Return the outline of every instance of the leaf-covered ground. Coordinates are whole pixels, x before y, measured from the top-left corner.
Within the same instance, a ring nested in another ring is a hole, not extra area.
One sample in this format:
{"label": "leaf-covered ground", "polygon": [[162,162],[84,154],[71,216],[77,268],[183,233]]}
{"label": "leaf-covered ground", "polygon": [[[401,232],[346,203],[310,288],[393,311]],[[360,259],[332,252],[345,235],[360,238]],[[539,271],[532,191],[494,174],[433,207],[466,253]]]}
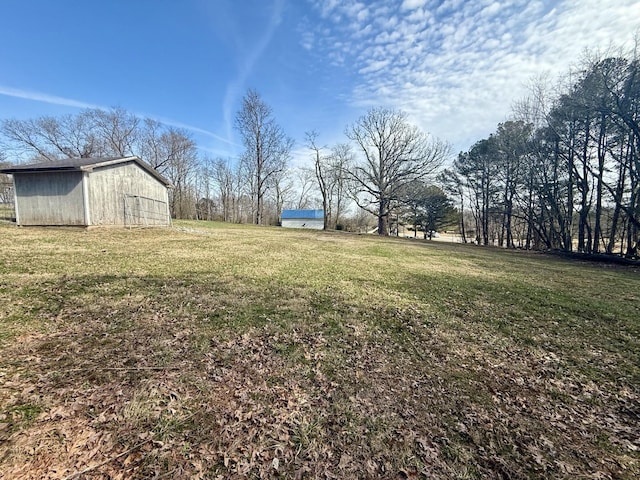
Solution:
{"label": "leaf-covered ground", "polygon": [[344,234],[184,222],[165,230],[71,230],[0,227],[0,478],[324,478],[638,478],[640,470],[640,273],[635,268],[571,261],[536,254]]}

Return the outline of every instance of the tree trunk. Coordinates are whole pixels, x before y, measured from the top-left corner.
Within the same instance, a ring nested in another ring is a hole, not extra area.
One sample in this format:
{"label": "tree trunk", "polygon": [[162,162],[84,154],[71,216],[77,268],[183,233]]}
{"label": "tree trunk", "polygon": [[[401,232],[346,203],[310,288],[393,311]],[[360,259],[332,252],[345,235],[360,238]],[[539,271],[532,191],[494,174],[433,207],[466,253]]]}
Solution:
{"label": "tree trunk", "polygon": [[513,205],[512,195],[511,193],[508,199],[507,198],[505,215],[506,217],[505,227],[506,243],[506,248],[514,248],[513,236],[512,227]]}
{"label": "tree trunk", "polygon": [[603,185],[604,166],[606,150],[606,120],[604,115],[602,115],[600,120],[601,122],[598,143],[598,168],[596,188],[596,196],[595,219],[594,232],[593,253],[598,253],[599,251],[600,240],[602,235],[601,228],[602,207]]}
{"label": "tree trunk", "polygon": [[256,207],[255,220],[255,224],[257,225],[261,225],[262,223],[263,197],[264,196],[260,193],[258,193],[257,198]]}
{"label": "tree trunk", "polygon": [[569,150],[568,159],[568,175],[566,213],[566,219],[564,227],[563,237],[564,249],[569,252],[573,251],[573,242],[572,227],[573,223],[574,181],[574,153],[573,148]]}
{"label": "tree trunk", "polygon": [[[626,181],[626,173],[628,168],[632,145],[628,143],[622,142],[620,149],[620,156],[618,180],[614,197],[614,208],[609,235],[609,239],[606,252],[610,254],[614,252],[616,237],[618,233],[618,224],[620,220],[621,208],[623,194]],[[624,235],[624,230],[621,234]]]}
{"label": "tree trunk", "polygon": [[327,198],[326,192],[327,191],[323,192],[323,202],[322,200],[323,206],[323,230],[328,230],[329,226],[329,212]]}
{"label": "tree trunk", "polygon": [[582,178],[580,178],[580,189],[581,197],[578,232],[578,251],[585,253],[590,253],[590,248],[587,229],[588,229],[588,216],[590,208],[589,199],[589,190],[590,192],[588,177],[588,165],[589,159],[588,155],[589,125],[590,119],[587,117],[585,121],[585,133],[582,157]]}
{"label": "tree trunk", "polygon": [[464,217],[464,198],[462,194],[461,196],[461,212],[460,217],[461,239],[462,243],[467,243],[466,236]]}
{"label": "tree trunk", "polygon": [[382,198],[379,205],[378,220],[378,235],[385,236],[389,236],[389,219],[388,204],[388,200]]}

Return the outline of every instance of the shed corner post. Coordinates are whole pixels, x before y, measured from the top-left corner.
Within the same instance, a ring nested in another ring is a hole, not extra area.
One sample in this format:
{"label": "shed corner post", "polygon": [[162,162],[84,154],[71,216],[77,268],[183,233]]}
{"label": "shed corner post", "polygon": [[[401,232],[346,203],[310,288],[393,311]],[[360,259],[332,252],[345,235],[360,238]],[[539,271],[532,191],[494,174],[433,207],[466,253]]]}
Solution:
{"label": "shed corner post", "polygon": [[18,195],[16,182],[15,175],[13,175],[13,184],[14,206],[14,214],[15,212],[16,225],[21,225],[20,222],[19,210],[18,201]]}
{"label": "shed corner post", "polygon": [[82,171],[82,186],[83,204],[84,214],[85,226],[91,226],[90,204],[89,195],[89,171]]}
{"label": "shed corner post", "polygon": [[169,201],[169,190],[170,189],[166,188],[166,209],[168,222],[168,226],[172,226],[172,222],[171,211]]}

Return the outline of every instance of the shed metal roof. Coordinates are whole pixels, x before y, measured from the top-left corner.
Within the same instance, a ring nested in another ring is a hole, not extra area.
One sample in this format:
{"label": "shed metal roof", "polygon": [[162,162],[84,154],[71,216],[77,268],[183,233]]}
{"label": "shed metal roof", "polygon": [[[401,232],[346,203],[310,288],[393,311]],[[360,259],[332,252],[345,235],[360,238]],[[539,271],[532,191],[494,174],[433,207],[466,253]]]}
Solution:
{"label": "shed metal roof", "polygon": [[324,219],[324,213],[322,209],[317,210],[282,210],[282,219]]}
{"label": "shed metal roof", "polygon": [[130,162],[134,162],[155,178],[166,186],[171,186],[171,183],[148,164],[135,155],[128,157],[108,157],[86,158],[69,158],[60,160],[18,165],[12,167],[1,169],[0,173],[13,174],[43,172],[82,171],[91,171],[95,168]]}

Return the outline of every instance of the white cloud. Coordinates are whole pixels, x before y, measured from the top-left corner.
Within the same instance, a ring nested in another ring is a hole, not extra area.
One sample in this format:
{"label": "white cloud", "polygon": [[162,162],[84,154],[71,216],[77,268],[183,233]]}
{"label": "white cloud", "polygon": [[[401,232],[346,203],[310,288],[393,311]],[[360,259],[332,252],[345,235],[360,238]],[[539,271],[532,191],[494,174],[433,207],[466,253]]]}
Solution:
{"label": "white cloud", "polygon": [[401,6],[402,10],[412,10],[417,8],[422,7],[427,3],[426,0],[404,0]]}
{"label": "white cloud", "polygon": [[361,74],[366,74],[378,71],[389,65],[389,60],[381,60],[383,61],[378,61],[371,63],[366,67],[359,70],[360,75]]}
{"label": "white cloud", "polygon": [[366,8],[362,8],[357,14],[356,17],[357,21],[362,23],[363,22],[369,17],[369,13],[367,9]]}
{"label": "white cloud", "polygon": [[498,2],[494,2],[483,9],[482,10],[479,15],[483,17],[490,17],[495,15],[500,11],[502,7],[501,6]]}
{"label": "white cloud", "polygon": [[315,44],[315,35],[312,31],[308,30],[304,30],[306,31],[301,32],[301,40],[300,42],[302,47],[306,50],[311,50],[314,48]]}
{"label": "white cloud", "polygon": [[66,106],[84,109],[89,108],[103,108],[94,104],[44,93],[8,87],[0,85],[0,95],[46,103],[55,105]]}
{"label": "white cloud", "polygon": [[[487,135],[509,115],[511,104],[527,94],[526,86],[532,78],[547,72],[553,77],[563,74],[580,56],[585,49],[605,48],[612,42],[630,41],[638,28],[637,20],[640,16],[640,3],[636,0],[564,0],[556,2],[549,0],[482,0],[471,2],[459,0],[446,0],[438,6],[424,0],[396,0],[395,5],[385,0],[375,0],[368,4],[369,18],[364,22],[357,18],[357,2],[347,1],[333,6],[334,12],[341,17],[341,21],[324,23],[318,28],[329,29],[331,37],[341,39],[340,59],[344,68],[351,69],[358,76],[352,91],[351,104],[359,108],[381,105],[404,109],[424,129],[453,142],[457,148],[468,148],[470,143]],[[331,53],[333,46],[318,37],[319,47]],[[352,25],[355,21],[360,32],[367,31],[366,35],[353,32]]]}
{"label": "white cloud", "polygon": [[333,10],[340,4],[339,0],[320,0],[316,1],[317,5],[320,9],[322,17],[325,18],[332,14]]}
{"label": "white cloud", "polygon": [[354,33],[353,38],[357,39],[359,38],[363,38],[368,36],[372,33],[373,29],[373,27],[370,23],[363,28],[360,28]]}

